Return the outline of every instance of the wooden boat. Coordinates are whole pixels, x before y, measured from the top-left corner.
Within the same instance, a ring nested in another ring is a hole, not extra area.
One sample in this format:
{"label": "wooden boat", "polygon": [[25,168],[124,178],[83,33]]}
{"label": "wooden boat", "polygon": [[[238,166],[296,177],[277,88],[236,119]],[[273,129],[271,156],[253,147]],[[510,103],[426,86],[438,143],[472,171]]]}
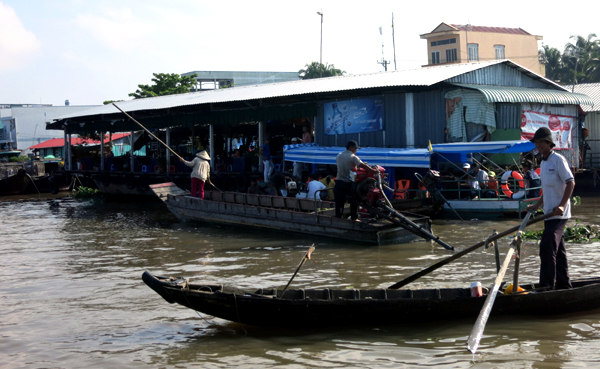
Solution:
{"label": "wooden boat", "polygon": [[31,182],[31,178],[28,174],[25,169],[20,166],[16,166],[13,168],[9,168],[2,173],[4,178],[0,178],[0,195],[15,195],[24,193]]}
{"label": "wooden boat", "polygon": [[[255,195],[233,192],[206,191],[204,200],[188,196],[187,192],[171,183],[149,185],[157,196],[165,202],[169,210],[182,220],[191,220],[238,226],[245,226],[254,229],[300,233],[315,236],[350,240],[356,243],[389,244],[405,243],[420,239],[416,234],[386,219],[366,219],[359,222],[334,216],[334,202],[265,195]],[[410,220],[431,234],[431,223],[429,217],[413,214],[403,213]]]}
{"label": "wooden boat", "polygon": [[[196,311],[234,322],[256,326],[297,327],[360,324],[370,325],[381,324],[405,324],[409,322],[424,322],[448,318],[477,317],[487,297],[471,297],[471,288],[412,289],[288,289],[282,297],[282,289],[242,289],[220,285],[192,283],[183,278],[159,277],[144,271],[142,280],[169,303],[176,303]],[[600,277],[572,281],[574,289],[562,290],[543,290],[537,284],[521,285],[528,292],[510,295],[498,294],[491,315],[553,315],[585,311],[600,308]]]}
{"label": "wooden boat", "polygon": [[522,199],[498,198],[479,198],[477,199],[448,199],[444,205],[444,209],[448,214],[452,214],[452,209],[462,215],[473,216],[502,216],[521,215],[526,212],[526,209],[528,205],[536,203],[540,198]]}

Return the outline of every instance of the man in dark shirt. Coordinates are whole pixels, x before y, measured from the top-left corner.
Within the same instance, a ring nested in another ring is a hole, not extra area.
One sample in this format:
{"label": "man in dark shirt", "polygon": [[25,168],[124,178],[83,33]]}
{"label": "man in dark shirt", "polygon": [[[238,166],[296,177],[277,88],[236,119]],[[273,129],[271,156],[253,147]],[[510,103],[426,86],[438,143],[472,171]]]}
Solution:
{"label": "man in dark shirt", "polygon": [[532,162],[527,161],[522,164],[523,172],[525,173],[524,177],[525,183],[525,189],[535,188],[536,189],[527,190],[527,198],[535,198],[540,196],[540,191],[541,183],[539,175],[532,169]]}

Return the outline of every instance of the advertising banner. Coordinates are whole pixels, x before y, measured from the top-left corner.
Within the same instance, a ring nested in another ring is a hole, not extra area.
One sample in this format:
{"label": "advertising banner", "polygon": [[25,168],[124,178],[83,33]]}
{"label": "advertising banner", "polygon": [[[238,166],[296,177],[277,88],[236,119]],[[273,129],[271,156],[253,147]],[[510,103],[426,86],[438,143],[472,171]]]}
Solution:
{"label": "advertising banner", "polygon": [[324,127],[326,135],[332,135],[367,132],[379,131],[383,130],[383,98],[368,98],[327,103],[324,104]]}
{"label": "advertising banner", "polygon": [[540,112],[523,111],[522,115],[521,130],[521,140],[531,140],[538,129],[542,127],[546,127],[550,129],[555,145],[555,149],[573,149],[572,138],[573,117],[539,113]]}

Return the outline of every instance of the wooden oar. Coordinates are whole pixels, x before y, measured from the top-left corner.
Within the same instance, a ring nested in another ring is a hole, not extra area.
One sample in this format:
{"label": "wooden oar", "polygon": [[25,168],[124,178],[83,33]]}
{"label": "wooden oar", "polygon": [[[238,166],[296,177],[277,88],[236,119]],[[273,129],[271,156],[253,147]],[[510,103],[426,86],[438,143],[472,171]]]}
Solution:
{"label": "wooden oar", "polygon": [[[481,338],[494,303],[495,299],[504,276],[516,247],[520,248],[521,235],[532,213],[528,212],[523,221],[512,242],[511,247],[508,251],[502,266],[500,269],[487,297],[468,339],[467,349],[473,354],[477,351]],[[513,291],[517,288],[513,286]]]}
{"label": "wooden oar", "polygon": [[181,160],[185,160],[183,158],[170,147],[165,143],[153,134],[145,127],[139,122],[126,112],[119,107],[114,103],[111,104],[114,106],[120,111],[124,114],[130,119],[137,124],[145,131],[163,145],[169,150],[177,157]]}
{"label": "wooden oar", "polygon": [[[396,283],[388,288],[391,289],[397,289],[406,285],[425,275],[426,275],[443,266],[485,245],[485,244],[509,235],[518,230],[521,226],[516,226],[505,231],[489,237],[487,240],[478,243],[453,255],[414,274]],[[527,226],[531,225],[551,217],[555,214],[550,213],[528,221]]]}
{"label": "wooden oar", "polygon": [[[130,119],[141,127],[145,131],[163,145],[169,150],[177,157],[181,160],[186,161],[182,157],[169,146],[153,134],[144,126],[130,115],[119,107],[114,103],[111,104],[114,106],[120,111],[124,114]],[[210,185],[222,193],[224,192],[221,190],[210,181],[210,178],[208,178],[207,181]]]}
{"label": "wooden oar", "polygon": [[486,324],[501,283],[514,251],[513,246],[508,251],[502,266],[490,290],[474,326],[469,336],[468,341],[467,348],[470,352],[475,353],[478,347]]}
{"label": "wooden oar", "polygon": [[301,261],[296,270],[289,281],[288,282],[283,291],[280,298],[283,298],[284,293],[285,293],[292,281],[294,279],[298,272],[306,261],[307,260],[311,258],[311,254],[315,249],[314,243],[306,253],[303,257]]}
{"label": "wooden oar", "polygon": [[209,184],[220,192],[223,193],[223,191],[213,184],[211,180],[209,179],[211,178],[207,178],[207,181]]}

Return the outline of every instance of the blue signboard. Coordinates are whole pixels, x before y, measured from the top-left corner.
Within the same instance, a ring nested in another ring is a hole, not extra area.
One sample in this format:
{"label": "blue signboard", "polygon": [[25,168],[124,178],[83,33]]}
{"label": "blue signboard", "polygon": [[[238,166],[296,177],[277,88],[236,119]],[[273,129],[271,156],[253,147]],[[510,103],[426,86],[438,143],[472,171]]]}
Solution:
{"label": "blue signboard", "polygon": [[327,103],[324,104],[324,127],[326,135],[331,135],[357,133],[379,131],[383,130],[383,97],[376,98],[368,98]]}

